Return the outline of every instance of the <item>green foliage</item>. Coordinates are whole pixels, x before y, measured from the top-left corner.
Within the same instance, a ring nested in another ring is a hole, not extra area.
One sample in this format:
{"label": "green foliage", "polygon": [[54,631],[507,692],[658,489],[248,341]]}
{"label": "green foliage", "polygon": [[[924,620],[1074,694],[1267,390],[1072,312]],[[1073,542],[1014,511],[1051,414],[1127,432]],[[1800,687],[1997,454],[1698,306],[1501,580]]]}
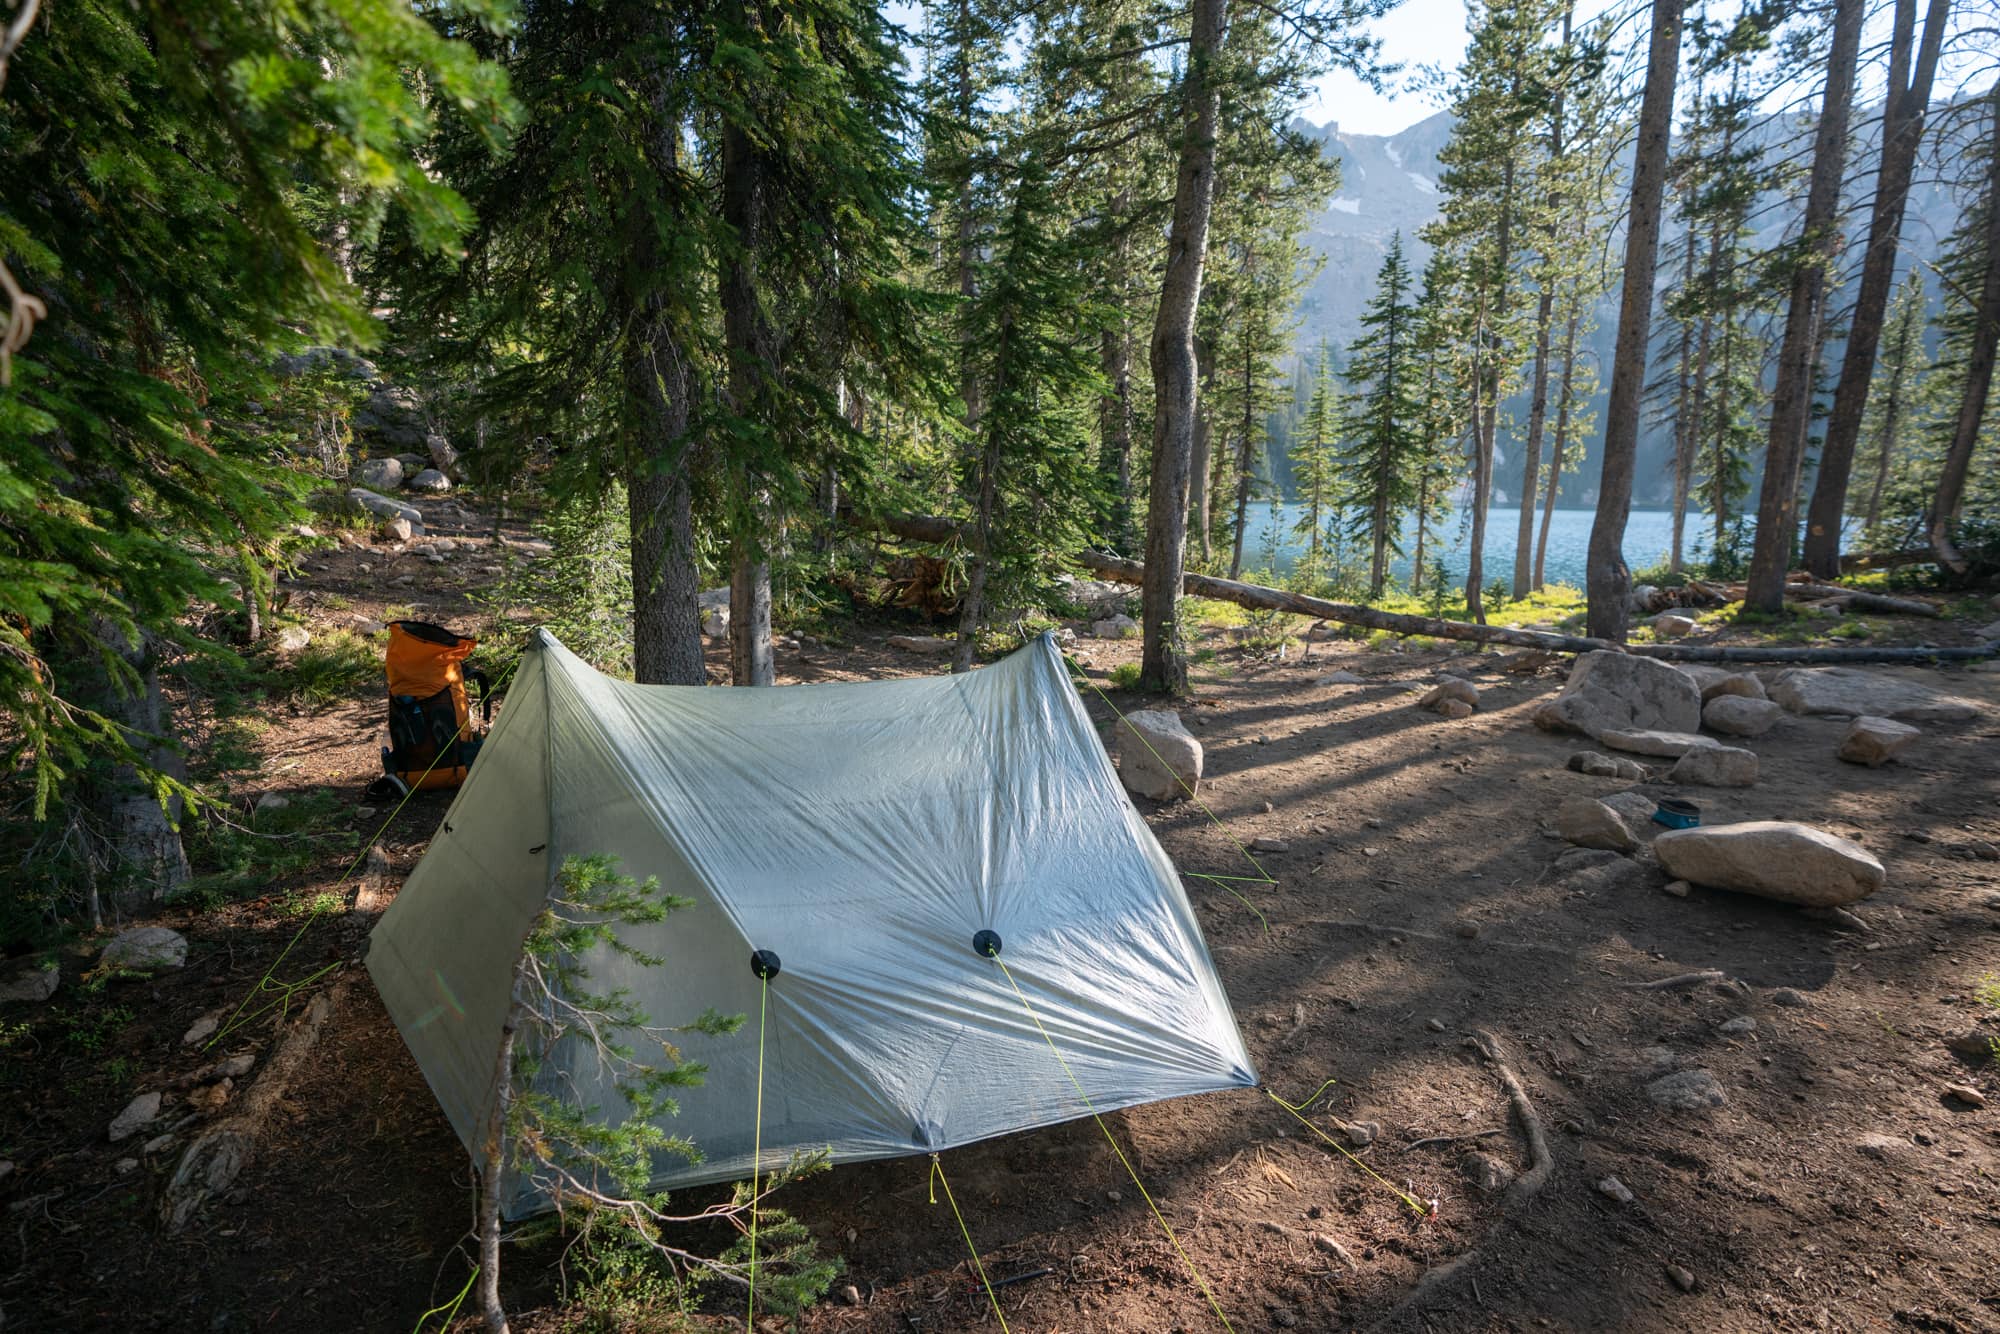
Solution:
{"label": "green foliage", "polygon": [[383,648],[355,632],[338,629],[319,633],[306,646],[273,670],[275,692],[308,712],[317,712],[332,704],[352,699],[372,686],[381,690],[385,679]]}
{"label": "green foliage", "polygon": [[557,499],[534,526],[534,535],[549,546],[548,554],[529,562],[510,555],[503,576],[475,599],[492,612],[507,640],[496,649],[507,658],[519,653],[531,625],[547,626],[570,650],[601,671],[629,679],[633,672],[632,571],[626,492],[622,483],[613,482],[600,493],[573,493]]}
{"label": "green foliage", "polygon": [[1140,679],[1141,668],[1139,663],[1122,663],[1114,666],[1109,674],[1109,682],[1113,689],[1131,690],[1136,688]]}
{"label": "green foliage", "polygon": [[[374,324],[301,202],[317,190],[350,235],[365,236],[391,210],[431,251],[451,249],[469,221],[460,199],[421,165],[414,150],[440,109],[491,136],[501,132],[509,108],[500,76],[409,8],[345,0],[191,6],[148,0],[81,0],[33,29],[13,60],[0,112],[0,157],[15,188],[0,203],[0,254],[48,313],[0,394],[0,707],[12,720],[6,762],[33,765],[37,817],[95,754],[144,765],[147,759],[105,715],[146,685],[148,641],[173,635],[191,603],[229,601],[220,581],[242,543],[266,540],[290,513],[292,488],[250,405],[270,397],[269,355],[302,339],[370,340]],[[500,21],[501,10],[477,0],[466,11],[480,21]],[[173,785],[147,779],[164,800]]]}
{"label": "green foliage", "polygon": [[1349,444],[1339,455],[1352,504],[1348,515],[1351,534],[1370,546],[1368,596],[1380,597],[1387,583],[1389,556],[1402,553],[1399,538],[1405,517],[1416,506],[1419,480],[1431,445],[1425,436],[1415,311],[1407,299],[1411,282],[1398,233],[1393,239],[1377,277],[1376,290],[1361,319],[1362,333],[1349,347],[1350,363],[1345,376],[1354,390],[1343,399],[1343,433]]}
{"label": "green foliage", "polygon": [[[626,928],[655,926],[694,901],[663,892],[656,877],[641,882],[618,872],[616,858],[601,855],[566,857],[545,908],[525,938],[521,968],[527,999],[518,992],[513,1015],[518,1028],[505,1133],[509,1168],[550,1197],[590,1246],[586,1271],[595,1318],[612,1318],[617,1310],[641,1299],[681,1310],[701,1283],[743,1266],[736,1247],[714,1260],[694,1255],[669,1243],[667,1199],[649,1188],[661,1160],[700,1161],[699,1147],[659,1125],[679,1111],[673,1091],[702,1083],[706,1067],[685,1057],[674,1039],[692,1033],[714,1038],[738,1033],[745,1020],[709,1009],[678,1027],[657,1025],[627,989],[592,990],[590,960],[608,953],[654,968],[663,961],[631,944]],[[838,1271],[838,1262],[820,1258],[808,1233],[780,1212],[759,1206],[758,1300],[773,1311],[792,1312],[818,1297]],[[760,1196],[827,1165],[822,1153],[800,1154],[758,1180]],[[580,1104],[567,1069],[589,1069],[616,1092],[617,1108]],[[748,1212],[747,1182],[739,1187],[735,1211]]]}

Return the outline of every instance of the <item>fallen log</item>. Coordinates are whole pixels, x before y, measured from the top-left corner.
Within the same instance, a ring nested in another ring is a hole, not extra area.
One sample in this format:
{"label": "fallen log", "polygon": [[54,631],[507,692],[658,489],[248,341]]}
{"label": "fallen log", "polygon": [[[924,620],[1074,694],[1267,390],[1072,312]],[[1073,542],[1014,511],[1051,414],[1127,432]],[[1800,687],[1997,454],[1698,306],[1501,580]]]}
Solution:
{"label": "fallen log", "polygon": [[[1820,648],[1723,647],[1670,643],[1628,646],[1601,639],[1462,622],[1397,613],[1331,601],[1274,588],[1190,572],[1184,575],[1182,592],[1260,610],[1283,612],[1401,634],[1576,654],[1594,651],[1626,652],[1668,661],[1708,663],[1839,663],[1918,662],[1980,659],[2000,654],[2000,640],[1965,648],[1875,648],[1848,646]],[[916,541],[938,544],[974,542],[971,530],[939,516],[888,514],[865,515],[843,509],[842,516],[851,526]],[[1086,550],[1073,558],[1079,566],[1114,582],[1139,586],[1145,573],[1141,562]]]}
{"label": "fallen log", "polygon": [[1786,596],[1806,600],[1821,600],[1838,599],[1851,611],[1937,617],[1942,614],[1935,604],[1920,599],[1895,597],[1812,581],[1787,584]]}
{"label": "fallen log", "polygon": [[1919,564],[1936,563],[1937,554],[1927,547],[1900,551],[1886,551],[1855,553],[1843,556],[1840,563],[1842,572],[1891,568]]}

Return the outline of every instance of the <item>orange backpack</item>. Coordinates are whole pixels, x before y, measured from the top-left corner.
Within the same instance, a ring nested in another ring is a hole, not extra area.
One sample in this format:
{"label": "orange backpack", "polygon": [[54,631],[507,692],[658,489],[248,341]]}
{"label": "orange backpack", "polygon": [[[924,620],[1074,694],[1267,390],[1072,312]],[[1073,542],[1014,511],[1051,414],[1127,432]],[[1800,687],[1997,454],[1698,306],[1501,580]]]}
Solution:
{"label": "orange backpack", "polygon": [[380,781],[400,794],[414,788],[456,787],[462,783],[484,739],[473,723],[466,683],[468,677],[480,685],[483,720],[490,723],[492,708],[491,686],[483,674],[462,665],[476,647],[476,641],[439,626],[413,621],[391,622],[386,662],[389,745],[381,750],[386,779]]}

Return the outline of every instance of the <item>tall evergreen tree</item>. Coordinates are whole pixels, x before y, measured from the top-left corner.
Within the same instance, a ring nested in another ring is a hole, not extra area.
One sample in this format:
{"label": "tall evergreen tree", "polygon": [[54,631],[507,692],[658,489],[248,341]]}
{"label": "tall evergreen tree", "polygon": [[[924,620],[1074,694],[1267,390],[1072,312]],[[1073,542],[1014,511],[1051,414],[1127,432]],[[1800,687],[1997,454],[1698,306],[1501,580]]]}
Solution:
{"label": "tall evergreen tree", "polygon": [[1330,349],[1323,340],[1312,362],[1312,394],[1290,451],[1295,493],[1301,511],[1292,531],[1305,542],[1306,551],[1297,571],[1308,588],[1316,586],[1326,572],[1325,548],[1329,525],[1335,521],[1343,500],[1342,476],[1336,451],[1339,420]]}
{"label": "tall evergreen tree", "polygon": [[1380,598],[1387,583],[1389,554],[1400,554],[1400,526],[1415,502],[1424,446],[1414,308],[1407,299],[1412,280],[1403,256],[1401,236],[1393,237],[1377,277],[1376,288],[1360,321],[1363,332],[1350,346],[1347,378],[1354,391],[1343,399],[1343,437],[1347,443],[1340,455],[1352,501],[1349,519],[1352,533],[1366,540],[1370,552],[1369,597]]}

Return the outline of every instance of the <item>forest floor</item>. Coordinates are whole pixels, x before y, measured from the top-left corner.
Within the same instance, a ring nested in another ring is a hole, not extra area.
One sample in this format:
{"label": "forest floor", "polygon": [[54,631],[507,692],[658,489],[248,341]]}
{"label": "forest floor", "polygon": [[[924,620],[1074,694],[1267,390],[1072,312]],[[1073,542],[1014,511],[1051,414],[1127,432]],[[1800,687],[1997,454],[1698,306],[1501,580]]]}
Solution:
{"label": "forest floor", "polygon": [[[1754,788],[1693,790],[1709,821],[1796,818],[1861,842],[1888,867],[1887,887],[1856,908],[1863,930],[1750,897],[1698,889],[1676,898],[1642,861],[1559,871],[1548,819],[1563,798],[1630,786],[1564,769],[1583,741],[1536,731],[1527,716],[1563,679],[1472,665],[1482,709],[1456,722],[1413,706],[1459,649],[1386,653],[1339,641],[1295,644],[1282,657],[1218,630],[1182,712],[1206,747],[1205,803],[1138,804],[1184,871],[1243,873],[1239,841],[1281,839],[1287,850],[1257,856],[1278,883],[1244,887],[1258,912],[1198,879],[1188,889],[1263,1081],[1296,1101],[1335,1079],[1313,1122],[1348,1144],[1338,1120],[1375,1126],[1359,1159],[1423,1205],[1421,1215],[1256,1090],[1179,1099],[1106,1117],[1235,1330],[2000,1330],[2000,1074],[1944,1047],[1979,1016],[1974,990],[2000,968],[2000,779],[2000,674],[1903,670],[1987,707],[1974,723],[1933,725],[1902,762],[1874,771],[1834,761],[1841,720],[1791,717],[1754,742],[1764,775]],[[358,966],[370,924],[341,875],[385,813],[362,812],[382,733],[376,687],[368,681],[318,710],[269,720],[259,768],[234,786],[239,820],[270,792],[320,820],[294,837],[336,835],[254,895],[159,914],[193,943],[186,968],[148,980],[78,986],[99,942],[76,943],[53,1001],[0,1011],[7,1063],[0,1117],[7,1329],[407,1331],[464,1284],[471,1199],[466,1158]],[[1087,1120],[947,1153],[942,1161],[1013,1331],[1203,1331],[1221,1327],[1097,1128]],[[838,1168],[787,1190],[784,1202],[847,1267],[829,1300],[798,1320],[806,1334],[998,1329],[949,1208],[930,1204],[928,1161],[912,1158]],[[142,1154],[170,1118],[114,1145],[104,1129],[127,1100],[225,1054],[269,1051],[277,1010],[208,1051],[181,1041],[198,1016],[268,1003],[259,981],[315,975],[282,1009],[329,990],[338,1002],[240,1178],[184,1233],[163,1233],[157,1211],[191,1124]],[[314,634],[405,614],[478,632],[482,615],[465,597],[495,569],[487,524],[432,527],[469,540],[442,565],[377,545],[317,551],[287,591]],[[778,652],[781,681],[857,680],[943,669],[886,643],[910,624],[862,623]],[[1521,1173],[1531,1155],[1498,1068],[1469,1043],[1487,1033],[1545,1129],[1554,1163],[1536,1192],[1482,1191],[1464,1162],[1476,1150]],[[547,1247],[507,1270],[521,1329],[569,1328]],[[421,855],[449,794],[420,794],[385,831],[392,888]],[[1700,1114],[1656,1109],[1644,1086],[1669,1067],[1712,1071],[1728,1103]],[[1136,643],[1080,640],[1097,683],[1137,655]],[[1639,984],[1704,969],[1728,980],[1656,991]],[[1970,1083],[1994,1103],[1975,1109],[1943,1092]],[[1094,693],[1086,702],[1109,736],[1113,714]],[[1315,685],[1342,668],[1362,683]]]}

